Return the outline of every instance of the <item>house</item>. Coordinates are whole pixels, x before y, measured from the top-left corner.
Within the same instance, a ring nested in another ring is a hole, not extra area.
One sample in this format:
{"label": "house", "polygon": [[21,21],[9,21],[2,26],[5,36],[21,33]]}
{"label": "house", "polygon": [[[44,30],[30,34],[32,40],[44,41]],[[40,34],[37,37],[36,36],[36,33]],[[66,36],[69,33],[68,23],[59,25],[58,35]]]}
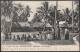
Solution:
{"label": "house", "polygon": [[45,31],[49,30],[50,32],[52,30],[52,26],[48,23],[46,23],[46,26],[44,23],[40,22],[36,22],[32,25],[31,25],[27,22],[14,22],[12,23],[12,27],[11,31],[14,32],[25,32],[38,31],[43,31],[45,27]]}
{"label": "house", "polygon": [[14,22],[13,21],[12,26],[11,32],[24,32],[29,31],[30,27],[31,27],[29,23],[27,22]]}
{"label": "house", "polygon": [[36,22],[33,24],[33,28],[37,31],[44,31],[42,30],[48,31],[46,30],[52,31],[52,26],[48,23],[44,24],[43,22]]}

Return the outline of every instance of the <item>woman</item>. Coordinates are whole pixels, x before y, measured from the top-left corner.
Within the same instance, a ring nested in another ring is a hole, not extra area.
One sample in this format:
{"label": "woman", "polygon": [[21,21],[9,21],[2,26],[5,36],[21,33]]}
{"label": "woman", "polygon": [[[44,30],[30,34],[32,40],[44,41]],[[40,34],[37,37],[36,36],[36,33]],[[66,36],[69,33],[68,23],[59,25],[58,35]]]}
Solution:
{"label": "woman", "polygon": [[69,33],[67,27],[65,30],[65,40],[68,40],[69,38]]}

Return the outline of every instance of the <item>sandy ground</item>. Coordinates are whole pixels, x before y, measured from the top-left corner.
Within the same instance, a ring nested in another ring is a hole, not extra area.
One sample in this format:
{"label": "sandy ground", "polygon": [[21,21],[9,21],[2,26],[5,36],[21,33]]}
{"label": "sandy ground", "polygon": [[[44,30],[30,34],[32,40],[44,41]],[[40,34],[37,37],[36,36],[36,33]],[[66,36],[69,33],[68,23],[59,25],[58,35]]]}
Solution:
{"label": "sandy ground", "polygon": [[[48,40],[44,41],[2,41],[1,43],[1,50],[3,51],[7,50],[6,51],[16,50],[15,51],[19,50],[20,52],[20,50],[22,51],[26,50],[25,51],[27,50],[28,51],[36,51],[34,50],[38,51],[40,50],[44,51],[46,50],[47,51],[52,51],[50,50],[55,51],[59,51],[57,50],[62,51],[66,51],[64,50],[69,51],[79,51],[79,45],[76,45],[74,41],[72,39],[70,40],[50,40],[46,41]],[[20,46],[21,45],[23,47],[19,47],[19,49],[18,48],[14,49],[15,48],[11,46]],[[33,49],[34,47],[36,49]],[[30,46],[31,46],[31,47],[27,47]],[[2,40],[2,38],[0,39]],[[26,47],[25,48],[25,46],[26,46]],[[43,48],[43,49],[42,50],[42,48]],[[33,48],[32,47],[33,46]],[[38,49],[39,49],[39,50],[38,50]]]}

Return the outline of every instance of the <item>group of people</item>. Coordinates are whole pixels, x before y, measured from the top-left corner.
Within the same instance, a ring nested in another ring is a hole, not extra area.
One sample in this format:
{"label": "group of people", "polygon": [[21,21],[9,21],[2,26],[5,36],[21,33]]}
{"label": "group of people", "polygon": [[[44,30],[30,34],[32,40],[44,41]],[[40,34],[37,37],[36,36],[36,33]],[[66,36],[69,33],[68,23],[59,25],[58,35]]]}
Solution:
{"label": "group of people", "polygon": [[27,41],[40,40],[47,40],[52,38],[50,37],[52,37],[50,33],[46,34],[44,34],[40,32],[37,34],[22,34],[21,36],[19,35],[14,35],[12,36],[12,40],[17,41],[18,40],[23,41]]}
{"label": "group of people", "polygon": [[[56,29],[58,29],[55,34],[54,32],[52,33],[51,34],[48,30],[49,33],[40,32],[37,34],[33,33],[35,34],[25,34],[19,35],[21,34],[16,35],[16,34],[11,36],[11,38],[9,39],[16,41],[18,40],[23,41],[27,41],[40,40],[47,40],[56,39],[60,40],[62,37],[59,31],[63,31],[58,28]],[[64,31],[65,40],[68,40],[69,38],[69,33],[67,27]],[[5,39],[6,39],[6,38],[5,37]]]}

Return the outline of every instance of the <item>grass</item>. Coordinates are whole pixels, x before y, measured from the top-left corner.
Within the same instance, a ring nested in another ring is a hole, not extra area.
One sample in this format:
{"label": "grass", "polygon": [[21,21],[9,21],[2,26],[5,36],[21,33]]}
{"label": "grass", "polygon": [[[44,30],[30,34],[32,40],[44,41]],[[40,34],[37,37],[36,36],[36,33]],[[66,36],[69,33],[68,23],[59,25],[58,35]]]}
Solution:
{"label": "grass", "polygon": [[74,41],[72,40],[48,40],[44,41],[34,41],[34,42],[42,44],[51,45],[75,45]]}
{"label": "grass", "polygon": [[31,45],[31,44],[25,41],[4,41],[0,43],[3,45]]}
{"label": "grass", "polygon": [[[32,41],[32,42],[41,44],[42,45],[75,45],[74,41],[72,40],[45,40],[41,41]],[[4,41],[0,44],[5,45],[33,45],[27,42],[31,42],[29,41]]]}

